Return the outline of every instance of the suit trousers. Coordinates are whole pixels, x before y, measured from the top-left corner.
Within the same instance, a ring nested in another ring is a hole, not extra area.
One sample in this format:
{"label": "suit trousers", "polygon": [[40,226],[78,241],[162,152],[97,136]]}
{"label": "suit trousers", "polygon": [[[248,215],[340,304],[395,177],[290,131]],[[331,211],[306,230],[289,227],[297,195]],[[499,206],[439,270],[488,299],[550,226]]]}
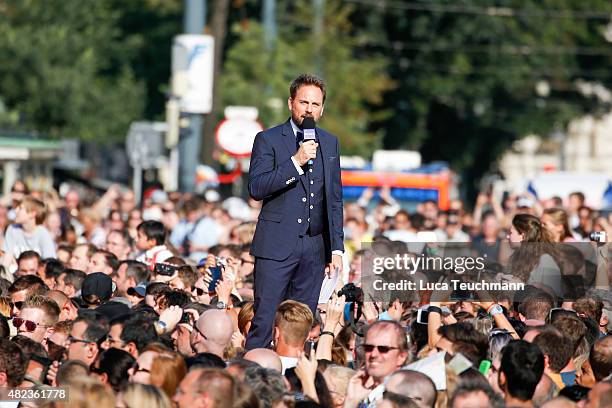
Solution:
{"label": "suit trousers", "polygon": [[254,308],[255,314],[248,334],[245,348],[249,350],[257,348],[266,348],[270,346],[276,310],[281,302],[288,299],[294,300],[308,305],[314,315],[317,306],[326,266],[325,248],[323,234],[315,236],[304,235],[298,238],[295,249],[287,259],[280,261],[256,257],[254,275]]}

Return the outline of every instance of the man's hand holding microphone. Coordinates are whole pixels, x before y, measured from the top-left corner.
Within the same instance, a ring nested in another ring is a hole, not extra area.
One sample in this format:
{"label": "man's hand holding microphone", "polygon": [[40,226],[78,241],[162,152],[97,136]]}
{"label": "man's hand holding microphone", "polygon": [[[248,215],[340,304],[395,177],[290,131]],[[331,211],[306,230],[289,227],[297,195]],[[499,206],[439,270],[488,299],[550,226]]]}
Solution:
{"label": "man's hand holding microphone", "polygon": [[314,118],[310,116],[305,116],[301,124],[303,131],[303,141],[300,146],[294,157],[300,166],[304,166],[307,162],[311,166],[315,158],[318,145],[316,138],[315,127],[316,126]]}
{"label": "man's hand holding microphone", "polygon": [[309,140],[302,143],[294,156],[295,160],[297,161],[300,166],[304,166],[310,160],[314,160],[316,157],[318,143],[313,140]]}

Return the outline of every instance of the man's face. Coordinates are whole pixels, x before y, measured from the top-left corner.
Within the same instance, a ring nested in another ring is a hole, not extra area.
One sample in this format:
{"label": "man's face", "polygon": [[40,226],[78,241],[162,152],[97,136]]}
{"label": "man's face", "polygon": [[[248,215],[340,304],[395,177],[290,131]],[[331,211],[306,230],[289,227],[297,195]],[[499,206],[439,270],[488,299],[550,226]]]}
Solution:
{"label": "man's face", "polygon": [[195,392],[195,388],[194,385],[199,375],[198,371],[194,370],[189,372],[182,380],[173,399],[173,401],[177,404],[178,408],[197,408],[202,406],[203,399],[201,394]]}
{"label": "man's face", "polygon": [[82,321],[74,324],[72,328],[68,342],[68,359],[73,360],[78,360],[90,364],[93,359],[91,355],[90,348],[92,343],[83,341],[84,339],[84,334],[87,328],[87,324]]}
{"label": "man's face", "polygon": [[288,106],[294,123],[301,127],[304,118],[310,116],[317,122],[318,122],[323,112],[323,95],[321,89],[314,85],[302,85],[297,91],[294,98],[288,98]]}
{"label": "man's face", "polygon": [[153,361],[157,354],[152,351],[146,351],[139,356],[134,366],[129,369],[130,379],[130,383],[150,384],[151,375],[150,374]]}
{"label": "man's face", "polygon": [[70,268],[75,269],[86,272],[88,271],[89,263],[90,260],[88,254],[88,250],[87,246],[79,246],[74,249],[70,261]]}
{"label": "man's face", "polygon": [[189,356],[193,354],[193,351],[191,347],[190,339],[192,328],[189,324],[182,323],[178,324],[176,330],[173,331],[171,336],[173,340],[176,350],[184,356]]}
{"label": "man's face", "polygon": [[71,210],[74,209],[78,208],[79,200],[78,193],[75,191],[69,191],[66,195],[65,199],[66,203],[66,207]]}
{"label": "man's face", "polygon": [[111,267],[106,263],[106,259],[103,253],[98,252],[93,254],[90,260],[87,273],[102,272],[106,274],[109,275],[113,272]]}
{"label": "man's face", "polygon": [[121,324],[115,324],[110,327],[109,334],[105,343],[108,348],[115,348],[125,350],[125,343],[121,340],[121,336],[123,328]]}
{"label": "man's face", "polygon": [[208,340],[206,337],[206,333],[201,329],[203,324],[200,320],[200,326],[198,326],[198,322],[194,322],[194,329],[191,333],[190,338],[190,343],[193,350],[199,353],[209,351],[207,346]]}
{"label": "man's face", "polygon": [[31,321],[36,324],[34,331],[29,331],[27,327],[29,324],[25,322],[18,328],[18,334],[25,336],[39,343],[41,343],[45,337],[48,337],[47,333],[49,333],[48,326],[46,325],[45,314],[41,309],[35,308],[24,308],[21,312],[19,317],[25,321]]}
{"label": "man's face", "polygon": [[241,277],[245,277],[253,273],[254,267],[254,256],[250,255],[248,251],[242,253],[240,257],[240,263],[239,276]]}
{"label": "man's face", "polygon": [[192,291],[192,296],[195,301],[204,304],[210,304],[211,299],[208,290],[208,286],[203,275],[201,275],[196,282],[194,286],[196,289]]}
{"label": "man's face", "polygon": [[[402,352],[398,349],[399,345],[395,331],[384,327],[378,327],[368,331],[365,343],[367,345],[379,346],[373,348],[371,352],[365,351],[366,368],[367,374],[379,381],[399,368],[405,362],[407,355],[406,351]],[[385,346],[391,348],[385,352],[380,351],[380,346]]]}
{"label": "man's face", "polygon": [[19,261],[18,266],[16,273],[17,276],[30,275],[38,275],[39,264],[38,260],[35,258],[22,259],[24,260]]}
{"label": "man's face", "polygon": [[11,296],[11,303],[13,304],[11,312],[12,317],[20,317],[20,314],[22,306],[26,299],[27,293],[25,289],[20,291],[12,293]]}
{"label": "man's face", "polygon": [[118,288],[120,292],[125,293],[127,293],[127,291],[130,286],[130,282],[128,282],[127,272],[127,268],[128,268],[127,264],[123,263],[119,267],[117,271],[117,278],[116,283]]}
{"label": "man's face", "polygon": [[120,261],[126,259],[129,253],[129,248],[126,244],[124,239],[120,234],[115,232],[111,232],[107,237],[106,244],[106,249],[110,252],[114,254]]}
{"label": "man's face", "polygon": [[61,273],[57,278],[56,283],[55,290],[58,290],[67,295],[65,296],[71,297],[73,296],[75,292],[73,287],[71,285],[67,285],[65,282],[66,273]]}

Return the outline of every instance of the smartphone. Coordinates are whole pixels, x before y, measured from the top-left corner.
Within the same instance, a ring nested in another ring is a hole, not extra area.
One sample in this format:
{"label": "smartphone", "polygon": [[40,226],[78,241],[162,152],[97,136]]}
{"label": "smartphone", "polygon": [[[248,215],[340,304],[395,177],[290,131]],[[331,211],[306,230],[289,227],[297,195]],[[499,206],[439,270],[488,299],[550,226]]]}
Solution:
{"label": "smartphone", "polygon": [[304,347],[304,352],[305,352],[307,357],[311,357],[310,356],[311,351],[315,348],[315,344],[314,340],[310,339],[309,339],[305,342]]}
{"label": "smartphone", "polygon": [[211,272],[212,278],[208,288],[208,292],[211,293],[215,293],[216,291],[216,286],[218,281],[222,279],[222,270],[221,266],[216,266],[214,267],[210,267],[209,269]]}
{"label": "smartphone", "polygon": [[[416,319],[417,323],[427,325],[428,323],[428,314],[429,316],[428,305],[427,307],[423,307],[418,309],[417,312],[417,317]],[[440,309],[442,310],[442,314],[443,316],[452,314],[451,310],[448,307],[444,306]]]}
{"label": "smartphone", "polygon": [[429,324],[428,323],[428,318],[429,312],[427,309],[421,308],[417,310],[417,320],[416,318],[417,323],[425,325]]}
{"label": "smartphone", "polygon": [[479,371],[482,375],[487,376],[492,364],[490,360],[482,360],[479,367]]}
{"label": "smartphone", "polygon": [[344,309],[344,320],[345,324],[349,324],[347,323],[351,321],[351,308],[352,302],[346,302]]}

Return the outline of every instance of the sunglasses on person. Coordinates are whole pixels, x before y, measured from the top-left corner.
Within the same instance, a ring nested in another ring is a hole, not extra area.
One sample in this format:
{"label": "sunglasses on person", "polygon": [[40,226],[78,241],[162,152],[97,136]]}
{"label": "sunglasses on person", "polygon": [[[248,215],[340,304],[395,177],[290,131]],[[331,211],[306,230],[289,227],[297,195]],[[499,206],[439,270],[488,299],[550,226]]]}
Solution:
{"label": "sunglasses on person", "polygon": [[149,373],[152,372],[148,369],[143,368],[139,366],[138,362],[135,362],[132,367],[133,371],[134,374],[138,372],[144,372]]}
{"label": "sunglasses on person", "polygon": [[381,345],[363,344],[362,346],[363,350],[367,353],[370,353],[374,351],[374,349],[377,349],[380,354],[385,354],[392,350],[400,349],[398,348],[400,347],[396,347]]}
{"label": "sunglasses on person", "polygon": [[208,293],[208,292],[201,288],[197,287],[192,287],[192,291],[195,291],[196,295],[198,296],[202,296],[205,294],[203,293]]}
{"label": "sunglasses on person", "polygon": [[23,301],[17,301],[15,302],[9,302],[9,305],[11,309],[16,308],[19,310],[21,310],[25,302]]}
{"label": "sunglasses on person", "polygon": [[18,329],[23,325],[25,324],[25,327],[28,332],[34,332],[37,328],[38,326],[43,327],[48,327],[50,326],[46,325],[29,320],[24,319],[22,318],[17,317],[13,318],[13,325]]}
{"label": "sunglasses on person", "polygon": [[84,339],[80,339],[69,335],[67,339],[68,342],[71,343],[78,342],[87,344],[90,343],[96,343],[93,341],[89,341]]}
{"label": "sunglasses on person", "polygon": [[208,337],[198,328],[196,324],[193,325],[193,326],[196,331],[205,339],[203,340],[208,340]]}

